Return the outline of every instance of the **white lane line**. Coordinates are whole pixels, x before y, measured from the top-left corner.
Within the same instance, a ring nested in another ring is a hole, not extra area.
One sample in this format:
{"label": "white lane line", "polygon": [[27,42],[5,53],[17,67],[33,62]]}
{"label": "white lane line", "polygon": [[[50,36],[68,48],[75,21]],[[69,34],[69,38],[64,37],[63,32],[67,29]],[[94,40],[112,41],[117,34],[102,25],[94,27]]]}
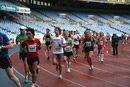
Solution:
{"label": "white lane line", "polygon": [[[64,80],[76,85],[82,87],[87,87],[85,86],[80,84],[72,81],[65,78],[61,78]],[[51,72],[46,69],[42,68],[44,67],[39,66],[40,68],[48,73],[57,77],[57,78],[59,77],[55,74]]]}
{"label": "white lane line", "polygon": [[[23,77],[24,80],[24,76],[13,67],[13,68],[17,73]],[[14,53],[18,52],[16,51],[14,52],[9,55],[11,57]],[[42,87],[37,84],[36,85],[39,87]],[[29,80],[30,82],[32,81],[30,80]]]}
{"label": "white lane line", "polygon": [[[98,77],[87,74],[82,72],[72,68],[70,69],[78,73],[91,77],[102,81],[116,85],[122,87],[128,87],[114,82],[113,82],[103,79],[102,79]],[[65,65],[61,65],[64,66],[65,68]]]}
{"label": "white lane line", "polygon": [[45,52],[45,56],[48,57],[47,54],[47,49]]}
{"label": "white lane line", "polygon": [[78,73],[91,77],[102,81],[116,85],[122,87],[128,87],[114,82],[103,79],[101,79],[101,78],[90,75],[79,71],[71,68],[71,70],[72,70]]}
{"label": "white lane line", "polygon": [[[108,64],[105,63],[104,65],[110,66],[116,68],[122,69],[123,70],[130,71],[129,69],[123,68],[116,66],[115,66]],[[78,55],[81,57],[84,57],[80,55]],[[104,59],[105,61],[105,58]]]}
{"label": "white lane line", "polygon": [[[121,75],[122,74],[116,74],[112,72],[98,68],[95,67],[96,69],[101,71],[110,73],[116,75],[126,78],[130,78],[130,77]],[[88,67],[90,66],[83,63],[76,61],[76,63],[78,63],[84,66],[88,66]],[[79,54],[79,56],[80,56],[80,55]],[[82,56],[81,55],[81,57],[82,57]]]}
{"label": "white lane line", "polygon": [[[122,87],[127,87],[120,84],[113,82],[103,79],[102,79],[98,77],[93,76],[82,72],[72,68],[70,69],[72,70],[83,75],[85,75],[99,80],[109,83]],[[42,67],[40,67],[40,68],[49,73],[57,77],[59,77],[57,75],[47,70]],[[63,78],[65,79],[64,80],[68,81],[68,79]],[[65,67],[65,65],[61,65],[64,67]],[[80,84],[75,82],[73,83]],[[69,80],[69,81],[73,82],[73,81]],[[84,87],[86,87],[85,85]],[[86,66],[87,66],[87,65],[86,64]],[[82,84],[82,86],[83,86],[83,85]]]}

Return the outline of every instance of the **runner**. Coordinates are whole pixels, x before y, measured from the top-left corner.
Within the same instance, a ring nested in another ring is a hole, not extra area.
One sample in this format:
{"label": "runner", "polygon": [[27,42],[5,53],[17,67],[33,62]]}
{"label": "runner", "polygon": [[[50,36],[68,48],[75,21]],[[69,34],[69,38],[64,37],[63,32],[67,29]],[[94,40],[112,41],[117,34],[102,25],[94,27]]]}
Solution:
{"label": "runner", "polygon": [[128,41],[130,44],[130,33],[128,37]]}
{"label": "runner", "polygon": [[66,61],[67,72],[70,72],[71,58],[70,58],[73,54],[72,49],[74,45],[73,46],[73,41],[72,40],[69,36],[69,33],[66,32],[65,34],[65,38],[67,45],[64,49],[64,58]]}
{"label": "runner", "polygon": [[51,44],[50,46],[51,41],[50,43],[51,39],[51,36],[54,36],[49,32],[50,30],[51,29],[46,29],[46,33],[47,32],[44,36],[43,41],[45,38],[46,43],[44,44],[46,44],[47,54],[47,59],[49,60],[50,59],[49,52],[51,49]]}
{"label": "runner", "polygon": [[98,38],[97,37],[98,43],[98,61],[102,61],[100,62],[103,63],[104,54],[103,50],[104,52],[105,40],[106,42],[105,37],[103,34],[103,32],[100,32],[100,34]]}
{"label": "runner", "polygon": [[[23,52],[21,49],[21,45],[20,47],[19,54],[20,60],[21,58],[24,64],[25,78],[25,83],[29,82],[28,81],[29,74],[29,70],[27,62],[27,50],[25,46]],[[17,35],[16,40],[16,44],[20,43],[20,44],[26,39],[27,39],[26,31],[26,27],[22,26],[20,28],[20,34]],[[31,75],[31,74],[30,73],[30,75]]]}
{"label": "runner", "polygon": [[106,43],[107,46],[110,42],[110,37],[111,37],[109,33],[107,33],[106,38],[107,42]]}
{"label": "runner", "polygon": [[35,33],[34,35],[34,29],[29,28],[25,31],[27,31],[28,38],[21,43],[22,49],[23,51],[23,49],[26,45],[27,51],[27,60],[29,67],[30,70],[32,74],[32,82],[31,87],[35,87],[35,84],[38,72],[39,57],[38,50],[42,49],[41,48],[41,44],[40,40],[34,37]]}
{"label": "runner", "polygon": [[80,38],[79,33],[78,35],[75,29],[74,31],[74,35],[72,36],[74,44],[73,51],[74,56],[73,60],[75,63],[76,59],[77,57],[78,59],[78,53],[79,45],[79,41],[81,37]]}
{"label": "runner", "polygon": [[85,55],[87,59],[87,61],[90,67],[89,66],[89,70],[93,70],[94,68],[92,64],[92,58],[94,47],[94,37],[91,35],[90,34],[89,30],[86,30],[85,33],[84,37],[83,35],[83,40],[85,51]]}
{"label": "runner", "polygon": [[97,39],[99,36],[98,32],[96,32],[96,36],[94,37],[95,39],[94,43],[95,42],[96,43],[95,47],[97,55],[98,57],[98,44]]}
{"label": "runner", "polygon": [[[6,73],[10,80],[11,80],[18,86],[16,87],[21,87],[21,85],[19,79],[14,75],[12,65],[10,57],[9,59],[8,50],[9,48],[13,48],[13,45],[7,36],[7,35],[4,34],[0,32],[0,68],[5,69]],[[1,79],[2,81],[2,78]]]}
{"label": "runner", "polygon": [[53,65],[56,65],[56,70],[58,71],[59,69],[59,76],[58,76],[60,80],[62,77],[61,71],[62,72],[61,62],[63,58],[63,47],[67,47],[65,46],[67,45],[65,40],[63,36],[59,34],[61,34],[61,29],[58,27],[55,28],[55,33],[56,35],[52,38],[53,48]]}

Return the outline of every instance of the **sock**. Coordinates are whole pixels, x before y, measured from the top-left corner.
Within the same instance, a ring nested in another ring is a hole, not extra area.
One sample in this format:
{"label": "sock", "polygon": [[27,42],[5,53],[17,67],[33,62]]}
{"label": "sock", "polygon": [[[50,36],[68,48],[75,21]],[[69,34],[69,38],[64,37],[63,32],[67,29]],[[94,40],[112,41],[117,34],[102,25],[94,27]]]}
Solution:
{"label": "sock", "polygon": [[104,54],[101,54],[101,61],[103,61]]}
{"label": "sock", "polygon": [[68,63],[68,68],[70,68],[71,64],[71,62]]}
{"label": "sock", "polygon": [[98,60],[99,62],[100,60],[100,55],[99,53]]}
{"label": "sock", "polygon": [[98,49],[96,49],[96,52],[98,56]]}
{"label": "sock", "polygon": [[66,68],[68,68],[68,61],[66,61]]}

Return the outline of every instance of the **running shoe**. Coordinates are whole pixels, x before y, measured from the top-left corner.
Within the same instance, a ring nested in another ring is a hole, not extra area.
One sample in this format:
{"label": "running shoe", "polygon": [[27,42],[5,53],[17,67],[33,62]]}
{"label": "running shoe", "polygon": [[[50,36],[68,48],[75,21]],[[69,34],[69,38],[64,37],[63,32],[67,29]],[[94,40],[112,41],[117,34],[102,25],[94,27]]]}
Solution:
{"label": "running shoe", "polygon": [[59,66],[57,64],[56,66],[56,71],[60,70],[59,69]]}
{"label": "running shoe", "polygon": [[58,77],[59,77],[60,80],[62,77],[62,75],[60,73]]}
{"label": "running shoe", "polygon": [[101,61],[101,64],[103,64],[103,61]]}
{"label": "running shoe", "polygon": [[70,68],[69,69],[68,67],[67,72],[70,72]]}
{"label": "running shoe", "polygon": [[90,71],[94,69],[94,68],[92,64],[89,68]]}
{"label": "running shoe", "polygon": [[76,62],[76,58],[73,58],[73,61]]}
{"label": "running shoe", "polygon": [[91,70],[95,69],[94,68],[92,64],[91,66]]}
{"label": "running shoe", "polygon": [[35,84],[33,82],[30,87],[35,87]]}
{"label": "running shoe", "polygon": [[25,77],[25,84],[28,83],[28,77]]}

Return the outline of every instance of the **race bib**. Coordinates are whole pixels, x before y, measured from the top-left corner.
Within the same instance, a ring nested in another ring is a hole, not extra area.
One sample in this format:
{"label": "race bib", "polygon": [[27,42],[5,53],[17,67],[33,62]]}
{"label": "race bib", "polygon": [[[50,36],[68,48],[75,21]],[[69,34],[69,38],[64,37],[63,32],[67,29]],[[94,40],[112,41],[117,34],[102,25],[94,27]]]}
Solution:
{"label": "race bib", "polygon": [[60,51],[62,49],[60,48],[55,48],[55,51]]}
{"label": "race bib", "polygon": [[99,41],[99,45],[103,45],[103,41]]}
{"label": "race bib", "polygon": [[71,46],[67,46],[66,48],[65,46],[65,52],[71,52],[72,50],[73,49],[69,47]]}
{"label": "race bib", "polygon": [[91,47],[91,42],[86,42],[86,47]]}
{"label": "race bib", "polygon": [[46,41],[49,42],[50,40],[50,38],[46,38]]}
{"label": "race bib", "polygon": [[32,45],[29,45],[28,48],[29,52],[36,52],[36,44]]}

